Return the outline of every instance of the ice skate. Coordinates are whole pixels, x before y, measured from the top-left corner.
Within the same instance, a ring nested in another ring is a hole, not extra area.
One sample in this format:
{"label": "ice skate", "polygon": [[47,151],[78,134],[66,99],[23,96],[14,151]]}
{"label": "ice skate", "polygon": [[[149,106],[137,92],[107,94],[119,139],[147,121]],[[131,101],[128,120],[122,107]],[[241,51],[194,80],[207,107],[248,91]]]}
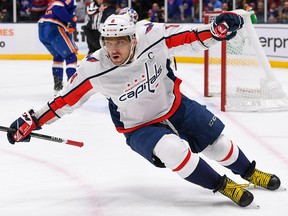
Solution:
{"label": "ice skate", "polygon": [[56,96],[61,89],[62,91],[63,85],[62,80],[61,80],[56,76],[54,76],[54,96]]}
{"label": "ice skate", "polygon": [[254,160],[251,164],[250,168],[247,172],[245,176],[243,178],[250,182],[254,184],[254,187],[259,186],[265,188],[269,190],[276,190],[280,187],[281,183],[280,179],[275,175],[264,172],[261,171],[255,168],[256,164],[256,163]]}
{"label": "ice skate", "polygon": [[254,198],[253,194],[245,189],[245,187],[248,187],[248,184],[238,184],[232,180],[230,179],[225,175],[221,178],[221,181],[219,185],[217,186],[215,190],[213,190],[214,193],[218,191],[224,195],[229,198],[241,207],[246,207],[251,204]]}

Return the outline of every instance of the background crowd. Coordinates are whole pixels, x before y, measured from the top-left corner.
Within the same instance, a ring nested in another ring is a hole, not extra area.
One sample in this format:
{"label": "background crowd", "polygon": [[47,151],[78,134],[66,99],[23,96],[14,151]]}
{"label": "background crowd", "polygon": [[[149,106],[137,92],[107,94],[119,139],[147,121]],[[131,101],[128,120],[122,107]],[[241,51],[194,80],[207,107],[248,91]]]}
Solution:
{"label": "background crowd", "polygon": [[[233,0],[203,0],[203,9],[202,13],[199,13],[199,0],[167,0],[167,22],[199,22],[199,14],[203,15],[207,12],[211,11],[232,10],[233,6]],[[288,23],[288,0],[267,0],[267,12],[265,13],[265,7],[264,0],[236,0],[236,9],[244,9],[248,6],[252,8],[257,16],[258,23],[263,23],[266,21],[268,23]],[[17,22],[37,22],[39,19],[45,12],[49,3],[53,0],[17,0]],[[132,0],[132,7],[139,13],[139,19],[146,19],[153,22],[165,22],[165,7],[164,0]],[[0,22],[13,22],[13,0],[0,0]],[[77,0],[77,7],[75,12],[79,23],[84,22],[86,14],[86,8],[90,3],[91,0]],[[128,0],[104,0],[102,4],[109,6],[110,11],[115,11],[128,6]],[[267,14],[267,19],[265,20],[265,14]]]}

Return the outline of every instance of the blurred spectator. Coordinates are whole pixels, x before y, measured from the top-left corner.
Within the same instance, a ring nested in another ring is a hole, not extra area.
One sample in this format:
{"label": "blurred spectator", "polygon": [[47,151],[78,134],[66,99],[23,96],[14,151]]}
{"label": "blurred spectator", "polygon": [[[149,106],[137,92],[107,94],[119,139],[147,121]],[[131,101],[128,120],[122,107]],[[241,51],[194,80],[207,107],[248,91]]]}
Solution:
{"label": "blurred spectator", "polygon": [[205,3],[204,10],[207,11],[213,11],[222,10],[222,2],[219,0],[206,0]]}
{"label": "blurred spectator", "polygon": [[258,0],[246,0],[246,4],[248,4],[254,11],[257,10],[257,6]]}
{"label": "blurred spectator", "polygon": [[77,22],[81,23],[84,22],[86,14],[86,4],[85,0],[76,0],[77,4],[77,6],[75,10],[75,14],[77,18]]}
{"label": "blurred spectator", "polygon": [[271,3],[269,7],[268,14],[268,23],[275,23],[277,22],[279,17],[278,10],[276,3],[274,1],[272,2]]}
{"label": "blurred spectator", "polygon": [[30,4],[29,3],[28,10],[30,11],[31,15],[31,21],[33,21],[37,22],[40,18],[40,17],[44,15],[48,6],[48,0],[29,0]]}
{"label": "blurred spectator", "polygon": [[259,24],[260,23],[264,23],[264,4],[261,0],[260,2],[259,0],[258,5],[256,12],[255,10],[257,18]]}
{"label": "blurred spectator", "polygon": [[[199,14],[199,0],[168,0],[168,22],[198,22]],[[39,18],[44,13],[47,5],[54,0],[17,0],[17,13],[18,21],[22,21],[26,22],[32,21],[36,22]],[[164,4],[165,0],[131,0],[132,6],[139,14],[139,20],[143,19],[148,17],[148,11],[149,13],[149,18],[153,22],[164,22],[164,13],[159,9],[158,14],[153,8],[155,4],[159,8],[161,8]],[[268,0],[267,23],[287,23],[286,20],[284,5],[287,0]],[[247,4],[254,10],[257,15],[259,23],[264,23],[264,0],[236,0],[236,9],[244,9],[244,5]],[[203,11],[212,11],[219,10],[220,5],[222,10],[232,10],[233,4],[233,0],[203,0],[204,6]],[[13,22],[13,0],[0,0],[0,22]],[[103,0],[104,2],[109,8],[106,12],[108,16],[113,13],[117,13],[116,7],[119,9],[127,6],[129,1],[127,0]],[[78,4],[75,12],[79,22],[84,22],[84,10],[91,0],[76,0]],[[101,22],[107,18],[105,13]]]}
{"label": "blurred spectator", "polygon": [[164,10],[163,10],[159,7],[158,3],[153,3],[152,7],[153,8],[148,11],[148,16],[147,20],[149,20],[151,22],[164,22]]}
{"label": "blurred spectator", "polygon": [[183,22],[185,21],[184,12],[184,7],[182,3],[182,0],[168,0],[168,22]]}
{"label": "blurred spectator", "polygon": [[227,3],[223,3],[222,6],[222,10],[224,11],[228,11],[229,9],[228,4]]}
{"label": "blurred spectator", "polygon": [[117,11],[123,8],[128,7],[128,1],[126,0],[116,0],[116,14],[117,12]]}
{"label": "blurred spectator", "polygon": [[[276,5],[277,10],[281,4],[282,0],[268,0],[268,3],[269,5],[274,2]],[[254,1],[256,0],[253,0]],[[251,0],[250,0],[250,1],[251,1]]]}
{"label": "blurred spectator", "polygon": [[253,2],[250,2],[248,5],[250,6],[252,10],[256,11],[257,9],[257,3]]}
{"label": "blurred spectator", "polygon": [[20,5],[21,9],[20,10],[20,21],[30,21],[31,19],[31,14],[29,9],[30,1],[28,0],[21,0]]}
{"label": "blurred spectator", "polygon": [[204,9],[203,9],[205,12],[214,11],[214,8],[211,2],[209,1],[208,0],[207,4],[204,5]]}
{"label": "blurred spectator", "polygon": [[108,7],[103,11],[102,19],[101,17],[101,23],[105,23],[103,22],[112,14],[116,14],[116,7],[115,0],[103,0],[103,5]]}
{"label": "blurred spectator", "polygon": [[145,0],[132,0],[132,8],[138,13],[139,19],[139,20],[146,19],[148,16],[148,12],[149,10],[152,6],[152,0],[150,0],[151,4],[149,4],[149,1]]}
{"label": "blurred spectator", "polygon": [[194,6],[194,22],[199,22],[199,0],[193,0]]}
{"label": "blurred spectator", "polygon": [[154,13],[152,9],[149,9],[147,15],[148,15],[147,18],[144,19],[147,20],[151,22],[156,22],[155,19]]}
{"label": "blurred spectator", "polygon": [[234,8],[239,9],[244,9],[244,5],[246,4],[246,0],[236,0],[236,7]]}
{"label": "blurred spectator", "polygon": [[286,0],[280,0],[280,4],[278,5],[278,9],[279,19],[281,14],[281,13],[284,7],[284,2],[288,1]]}
{"label": "blurred spectator", "polygon": [[[225,10],[229,10],[228,11],[232,10],[233,6],[233,1],[231,0],[222,0],[222,10],[223,8],[223,4],[227,4],[224,6]],[[228,9],[225,8],[228,6]]]}
{"label": "blurred spectator", "polygon": [[11,0],[0,0],[0,22],[12,22],[13,20],[13,14],[12,16],[13,10],[13,4]]}
{"label": "blurred spectator", "polygon": [[281,11],[280,12],[279,19],[280,23],[286,23],[287,25],[288,21],[288,1],[286,1],[283,3],[283,7]]}
{"label": "blurred spectator", "polygon": [[188,22],[194,22],[194,4],[193,0],[182,0],[183,5],[184,9],[184,13],[185,21]]}

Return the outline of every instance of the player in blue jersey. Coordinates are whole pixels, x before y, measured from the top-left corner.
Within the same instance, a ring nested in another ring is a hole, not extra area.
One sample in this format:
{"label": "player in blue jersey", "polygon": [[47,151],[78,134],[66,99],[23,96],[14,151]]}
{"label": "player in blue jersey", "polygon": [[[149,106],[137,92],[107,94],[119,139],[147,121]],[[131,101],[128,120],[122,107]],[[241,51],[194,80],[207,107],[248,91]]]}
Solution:
{"label": "player in blue jersey", "polygon": [[25,141],[30,141],[30,132],[59,119],[82,105],[94,94],[98,92],[104,95],[109,102],[110,115],[117,131],[124,134],[127,144],[135,151],[157,167],[167,167],[189,182],[193,183],[215,192],[219,192],[232,200],[241,207],[245,207],[251,204],[253,200],[253,194],[246,189],[248,185],[238,184],[225,175],[222,176],[211,167],[198,153],[202,154],[220,164],[251,183],[269,190],[275,190],[280,187],[281,181],[276,175],[263,172],[255,168],[256,163],[248,159],[240,148],[223,134],[224,125],[221,120],[203,106],[185,96],[180,90],[181,80],[175,76],[170,61],[171,51],[184,45],[198,45],[206,49],[221,40],[228,40],[234,37],[243,24],[243,18],[238,14],[231,12],[222,12],[212,24],[202,25],[192,29],[190,25],[172,25],[160,23],[144,23],[136,25],[135,21],[137,17],[134,10],[129,10],[125,13],[108,17],[101,28],[101,41],[102,48],[83,59],[76,72],[56,98],[47,103],[39,110],[26,112],[10,125],[16,132],[10,132],[6,135],[10,143]]}
{"label": "player in blue jersey", "polygon": [[56,96],[59,91],[63,88],[63,79],[64,61],[66,64],[66,75],[68,80],[75,72],[77,64],[77,47],[73,40],[73,33],[76,27],[76,23],[77,19],[74,13],[74,11],[77,5],[76,0],[53,0],[49,5],[44,16],[42,16],[38,22],[39,30],[39,39],[47,49],[53,56],[53,61],[52,70],[54,81],[54,95]]}

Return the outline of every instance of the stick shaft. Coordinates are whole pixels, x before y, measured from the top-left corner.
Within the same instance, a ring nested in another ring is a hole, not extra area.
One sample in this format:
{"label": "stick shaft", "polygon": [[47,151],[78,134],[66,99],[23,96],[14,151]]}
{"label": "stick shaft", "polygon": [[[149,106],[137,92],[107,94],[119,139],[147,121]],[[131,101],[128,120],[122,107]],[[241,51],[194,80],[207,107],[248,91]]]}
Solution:
{"label": "stick shaft", "polygon": [[[32,137],[45,140],[61,143],[65,143],[65,144],[81,147],[85,144],[82,142],[81,142],[70,140],[65,139],[48,135],[36,133],[31,132],[29,135]],[[9,132],[15,132],[15,130],[11,128],[2,126],[0,126],[0,131]]]}

